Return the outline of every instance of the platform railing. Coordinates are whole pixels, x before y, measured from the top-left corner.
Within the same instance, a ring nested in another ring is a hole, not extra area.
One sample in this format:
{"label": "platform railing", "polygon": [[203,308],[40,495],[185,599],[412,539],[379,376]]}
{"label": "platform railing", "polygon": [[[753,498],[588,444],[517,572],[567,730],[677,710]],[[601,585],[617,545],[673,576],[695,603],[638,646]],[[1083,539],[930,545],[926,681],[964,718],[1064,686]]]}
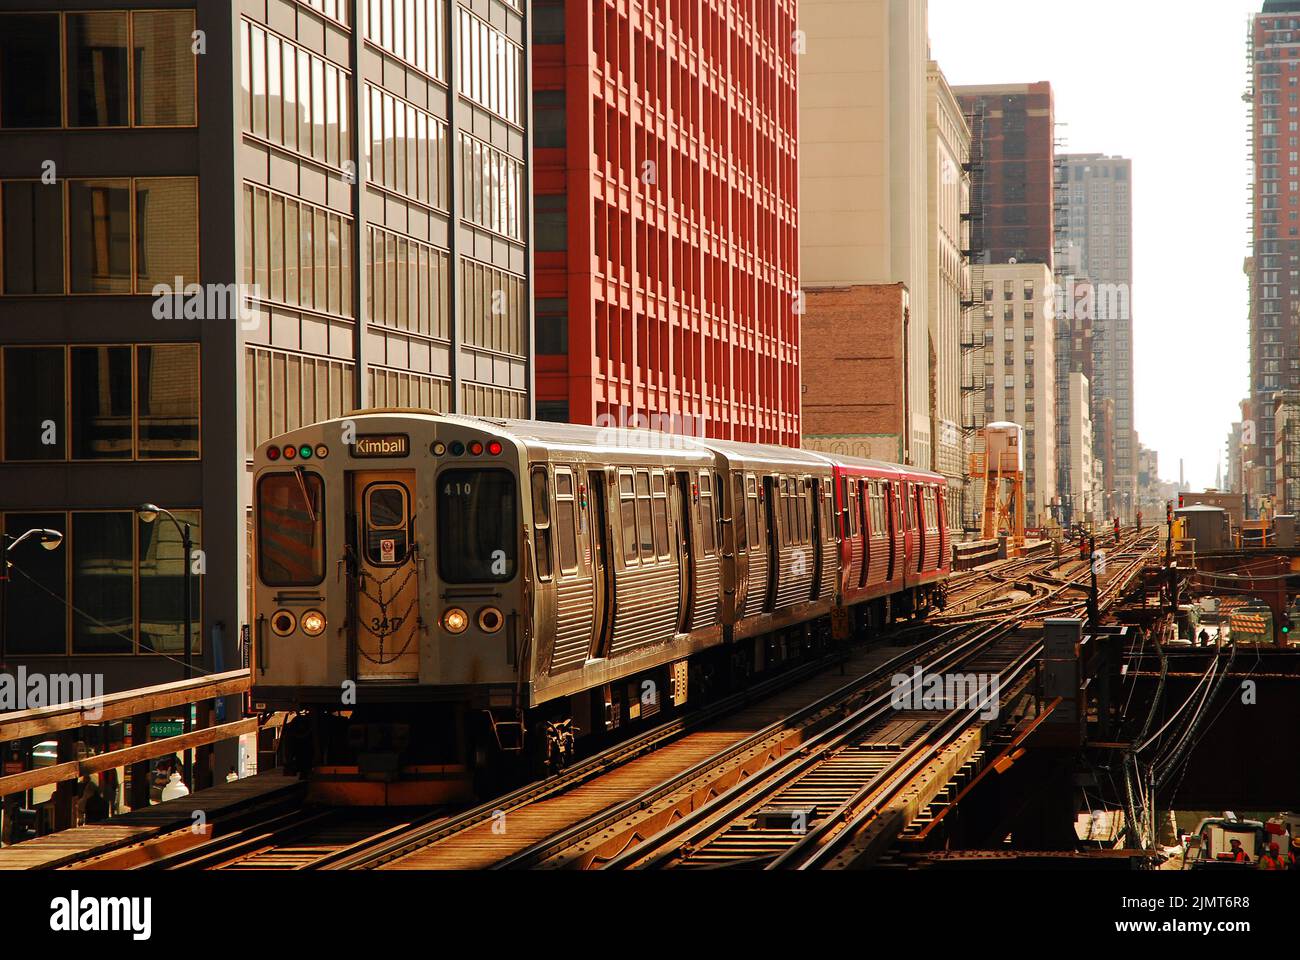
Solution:
{"label": "platform railing", "polygon": [[[215,723],[216,709],[197,709],[197,727],[179,735],[148,739],[149,716],[156,711],[204,703],[247,692],[251,684],[251,672],[245,668],[46,707],[0,713],[0,756],[10,757],[9,744],[39,738],[54,739],[59,747],[54,764],[0,775],[0,799],[12,810],[12,797],[40,787],[55,786],[53,827],[56,831],[74,825],[77,794],[74,787],[78,779],[121,767],[131,767],[130,807],[148,805],[148,760],[207,747],[259,730],[257,717]],[[133,745],[78,758],[77,743],[84,740],[83,730],[118,721],[128,722]],[[191,788],[210,785],[211,774],[200,761]]]}

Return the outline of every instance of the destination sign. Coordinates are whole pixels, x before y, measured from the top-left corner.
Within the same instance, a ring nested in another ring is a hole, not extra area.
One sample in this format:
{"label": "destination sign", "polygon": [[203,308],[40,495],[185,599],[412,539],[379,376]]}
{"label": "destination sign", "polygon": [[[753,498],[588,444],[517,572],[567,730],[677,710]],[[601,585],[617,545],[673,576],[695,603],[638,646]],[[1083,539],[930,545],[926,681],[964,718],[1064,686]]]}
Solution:
{"label": "destination sign", "polygon": [[408,455],[410,447],[409,436],[405,434],[392,434],[388,435],[357,435],[355,442],[352,446],[352,457],[357,458],[377,458],[404,457]]}

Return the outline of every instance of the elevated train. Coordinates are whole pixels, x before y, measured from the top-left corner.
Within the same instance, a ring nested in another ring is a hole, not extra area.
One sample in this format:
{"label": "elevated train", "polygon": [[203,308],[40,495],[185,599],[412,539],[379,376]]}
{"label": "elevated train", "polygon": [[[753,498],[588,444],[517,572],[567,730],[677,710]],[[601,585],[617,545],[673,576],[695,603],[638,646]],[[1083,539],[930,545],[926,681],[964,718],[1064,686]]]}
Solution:
{"label": "elevated train", "polygon": [[292,713],[282,741],[287,767],[310,774],[317,795],[342,803],[428,803],[467,796],[473,780],[516,756],[553,766],[570,758],[581,737],[602,734],[733,686],[846,635],[941,605],[951,561],[944,479],[927,471],[785,448],[549,423],[482,419],[385,409],[312,425],[274,439],[256,451],[254,479],[254,703],[258,710]]}

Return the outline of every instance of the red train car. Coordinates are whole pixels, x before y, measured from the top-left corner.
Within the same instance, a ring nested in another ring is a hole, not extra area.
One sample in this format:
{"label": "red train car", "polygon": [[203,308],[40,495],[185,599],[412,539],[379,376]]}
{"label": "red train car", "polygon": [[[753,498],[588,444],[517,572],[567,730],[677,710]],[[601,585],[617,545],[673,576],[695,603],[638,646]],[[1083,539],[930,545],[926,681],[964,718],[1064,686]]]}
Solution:
{"label": "red train car", "polygon": [[844,606],[865,626],[878,626],[900,616],[943,605],[943,584],[952,568],[945,479],[937,474],[886,463],[843,457],[829,457],[833,465],[836,505],[840,518],[840,592]]}

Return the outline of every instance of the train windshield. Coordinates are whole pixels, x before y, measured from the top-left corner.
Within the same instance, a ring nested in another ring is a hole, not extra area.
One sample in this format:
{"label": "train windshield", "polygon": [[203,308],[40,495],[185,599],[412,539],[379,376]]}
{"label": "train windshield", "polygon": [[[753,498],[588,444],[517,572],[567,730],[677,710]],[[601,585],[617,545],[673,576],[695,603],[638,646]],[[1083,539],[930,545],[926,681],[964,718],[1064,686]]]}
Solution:
{"label": "train windshield", "polygon": [[502,469],[454,469],[443,471],[438,480],[437,525],[439,568],[442,580],[449,583],[505,582],[513,579],[516,573],[519,532],[515,475]]}
{"label": "train windshield", "polygon": [[257,491],[258,570],[261,581],[267,586],[311,586],[320,583],[324,576],[325,558],[323,481],[319,475],[299,469],[292,472],[266,474],[259,480]]}

